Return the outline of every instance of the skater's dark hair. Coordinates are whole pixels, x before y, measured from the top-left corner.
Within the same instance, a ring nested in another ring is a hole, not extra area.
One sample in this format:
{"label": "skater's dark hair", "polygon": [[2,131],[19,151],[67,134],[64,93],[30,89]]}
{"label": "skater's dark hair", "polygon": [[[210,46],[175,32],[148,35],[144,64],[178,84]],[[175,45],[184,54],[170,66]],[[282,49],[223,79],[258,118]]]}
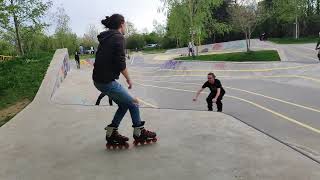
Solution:
{"label": "skater's dark hair", "polygon": [[211,72],[207,74],[210,75],[215,79],[216,77],[214,73]]}
{"label": "skater's dark hair", "polygon": [[124,17],[122,15],[118,14],[114,14],[110,17],[108,16],[107,15],[105,20],[104,18],[101,22],[106,28],[111,29],[119,29],[121,26],[125,21]]}

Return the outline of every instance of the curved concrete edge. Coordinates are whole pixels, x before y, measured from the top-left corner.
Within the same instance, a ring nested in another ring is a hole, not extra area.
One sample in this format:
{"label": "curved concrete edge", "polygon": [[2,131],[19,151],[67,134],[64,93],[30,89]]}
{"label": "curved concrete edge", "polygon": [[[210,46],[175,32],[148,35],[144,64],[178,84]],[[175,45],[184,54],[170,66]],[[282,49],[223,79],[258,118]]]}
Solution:
{"label": "curved concrete edge", "polygon": [[40,102],[47,103],[51,103],[51,98],[55,92],[60,86],[62,82],[63,82],[67,75],[70,70],[69,58],[68,51],[67,49],[57,49],[55,53],[49,66],[45,76],[37,93],[32,103],[42,103]]}
{"label": "curved concrete edge", "polygon": [[33,109],[33,107],[37,107],[42,109],[51,108],[47,106],[49,106],[55,103],[51,101],[51,98],[55,92],[60,86],[66,77],[70,69],[68,50],[66,48],[64,49],[60,49],[56,50],[50,63],[48,67],[47,71],[35,97],[32,102],[21,111],[13,118],[8,122],[1,127],[1,130],[10,126],[16,127],[16,120],[22,120],[26,114],[31,113],[35,118],[38,116],[37,112],[38,111]]}
{"label": "curved concrete edge", "polygon": [[275,49],[278,53],[280,57],[280,60],[283,61],[288,61],[288,59],[283,49],[279,48],[275,48],[274,51]]}
{"label": "curved concrete edge", "polygon": [[[219,43],[203,45],[199,46],[199,51],[203,50],[204,49],[209,49],[209,52],[204,53],[200,53],[200,55],[207,55],[214,54],[229,53],[244,52],[246,49],[245,40],[239,40],[237,41],[223,42]],[[257,39],[251,39],[252,46],[251,49],[254,50],[258,51],[263,50],[274,50],[278,52],[281,61],[288,61],[288,59],[283,49],[279,48],[279,45],[271,42],[262,42],[267,46],[265,47],[256,47],[252,45],[261,41]],[[165,54],[155,58],[155,60],[159,60],[163,61],[167,60],[171,60],[175,58],[182,57],[179,55],[183,54],[187,54],[187,47],[182,47],[184,48],[179,48],[175,49],[167,50]],[[221,62],[223,61],[218,61]]]}

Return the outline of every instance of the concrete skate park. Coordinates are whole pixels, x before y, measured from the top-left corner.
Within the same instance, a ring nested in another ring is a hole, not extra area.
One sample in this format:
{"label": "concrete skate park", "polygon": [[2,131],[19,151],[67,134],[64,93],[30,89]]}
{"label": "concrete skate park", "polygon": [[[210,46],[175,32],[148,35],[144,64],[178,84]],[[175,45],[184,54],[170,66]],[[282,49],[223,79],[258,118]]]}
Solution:
{"label": "concrete skate park", "polygon": [[[138,53],[132,55],[127,64],[134,83],[133,89],[128,91],[134,96],[138,97],[140,101],[142,119],[146,121],[146,128],[158,132],[158,142],[154,144],[134,147],[131,143],[129,150],[106,150],[104,128],[111,120],[117,106],[110,107],[106,96],[99,107],[94,105],[99,93],[93,85],[91,78],[93,59],[82,61],[81,69],[76,69],[74,61],[70,60],[66,49],[57,50],[50,65],[44,80],[33,102],[13,119],[0,128],[0,179],[12,180],[21,179],[35,180],[51,179],[174,179],[207,179],[232,180],[281,179],[299,180],[303,179],[316,180],[320,179],[320,147],[319,143],[320,131],[319,115],[320,111],[320,66],[314,50],[314,44],[292,45],[284,46],[253,40],[252,45],[254,50],[265,49],[276,49],[280,55],[282,62],[256,62],[244,63],[185,61],[176,61],[172,59],[184,53],[186,49],[170,50],[163,54],[146,55]],[[223,113],[207,112],[205,100],[208,90],[201,95],[198,102],[192,102],[193,96],[205,81],[208,72],[214,72],[221,81],[226,91]],[[244,51],[244,41],[221,43],[216,49],[213,45],[201,46],[200,50],[206,48],[212,53]],[[132,144],[132,130],[130,116],[128,112],[120,127],[120,132],[129,137]],[[118,80],[125,86],[124,79]]]}

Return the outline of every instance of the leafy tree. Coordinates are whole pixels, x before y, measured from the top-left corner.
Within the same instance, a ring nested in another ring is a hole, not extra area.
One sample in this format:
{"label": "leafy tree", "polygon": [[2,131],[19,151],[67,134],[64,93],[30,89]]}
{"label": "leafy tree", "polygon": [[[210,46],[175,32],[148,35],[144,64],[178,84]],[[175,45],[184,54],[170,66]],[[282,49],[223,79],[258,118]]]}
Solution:
{"label": "leafy tree", "polygon": [[265,16],[261,7],[260,9],[259,7],[254,0],[241,0],[241,1],[234,5],[230,7],[230,13],[232,21],[233,27],[242,31],[245,35],[246,42],[247,48],[247,52],[251,51],[250,50],[251,43],[250,42],[251,36],[256,27],[258,23],[263,21],[265,17]]}
{"label": "leafy tree", "polygon": [[[217,32],[228,31],[227,25],[220,23],[218,24],[212,15],[212,7],[219,7],[223,2],[223,0],[161,0],[165,7],[167,7],[168,19],[168,33],[175,37],[177,41],[177,46],[184,45],[189,41],[197,42],[195,44],[200,45],[202,40],[207,37],[212,35],[212,32]],[[208,30],[208,27],[214,29],[216,30]]]}
{"label": "leafy tree", "polygon": [[1,0],[0,2],[1,6],[0,21],[1,28],[5,29],[7,31],[15,33],[15,40],[20,54],[22,55],[24,54],[22,41],[21,38],[21,28],[27,25],[42,27],[42,28],[47,25],[41,21],[41,19],[51,5],[51,1],[44,2],[41,0]]}
{"label": "leafy tree", "polygon": [[138,34],[135,34],[131,35],[131,36],[127,38],[127,49],[139,49],[144,48],[142,47],[146,44],[144,39],[143,35]]}
{"label": "leafy tree", "polygon": [[98,44],[98,40],[97,37],[99,33],[99,29],[94,25],[89,25],[87,32],[83,35],[83,38],[81,38],[81,43],[83,46],[88,48],[93,47],[97,48]]}
{"label": "leafy tree", "polygon": [[79,43],[78,42],[77,35],[73,33],[72,32],[70,27],[69,26],[70,17],[66,14],[65,9],[61,7],[60,6],[57,10],[56,15],[56,20],[55,18],[56,23],[56,27],[54,37],[55,37],[55,41],[53,42],[53,46],[57,48],[68,48],[70,54],[75,53],[73,52],[77,51]]}

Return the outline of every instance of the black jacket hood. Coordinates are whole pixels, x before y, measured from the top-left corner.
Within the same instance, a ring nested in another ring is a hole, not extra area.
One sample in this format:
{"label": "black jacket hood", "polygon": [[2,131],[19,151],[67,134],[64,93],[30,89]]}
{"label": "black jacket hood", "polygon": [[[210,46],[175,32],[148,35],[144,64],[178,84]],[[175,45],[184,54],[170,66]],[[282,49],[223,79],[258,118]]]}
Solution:
{"label": "black jacket hood", "polygon": [[99,42],[101,43],[113,36],[116,35],[121,35],[121,33],[117,30],[110,30],[102,32],[97,36]]}

